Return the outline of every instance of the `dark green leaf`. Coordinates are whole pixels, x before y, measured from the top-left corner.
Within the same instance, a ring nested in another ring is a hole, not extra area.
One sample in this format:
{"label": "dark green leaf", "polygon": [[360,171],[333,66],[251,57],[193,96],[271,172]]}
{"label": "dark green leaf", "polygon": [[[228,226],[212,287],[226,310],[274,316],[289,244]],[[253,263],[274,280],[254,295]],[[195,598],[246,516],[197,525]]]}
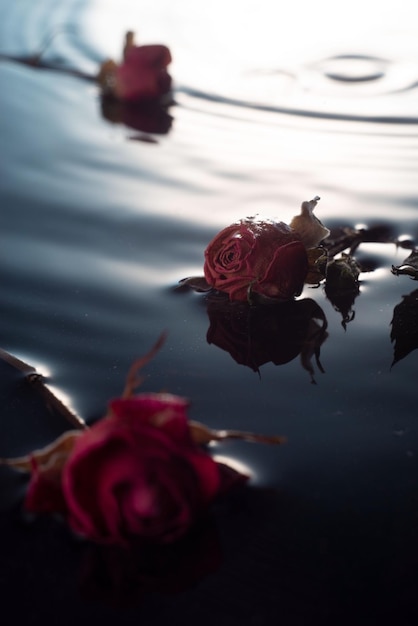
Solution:
{"label": "dark green leaf", "polygon": [[392,366],[402,359],[415,349],[418,349],[418,289],[408,295],[403,296],[403,300],[399,304],[395,306],[393,316],[391,323],[392,328],[390,337],[392,342],[394,342],[394,356]]}
{"label": "dark green leaf", "polygon": [[405,274],[411,276],[414,280],[418,279],[418,250],[413,250],[410,255],[406,258],[402,264],[398,266],[392,266],[392,274],[398,275]]}

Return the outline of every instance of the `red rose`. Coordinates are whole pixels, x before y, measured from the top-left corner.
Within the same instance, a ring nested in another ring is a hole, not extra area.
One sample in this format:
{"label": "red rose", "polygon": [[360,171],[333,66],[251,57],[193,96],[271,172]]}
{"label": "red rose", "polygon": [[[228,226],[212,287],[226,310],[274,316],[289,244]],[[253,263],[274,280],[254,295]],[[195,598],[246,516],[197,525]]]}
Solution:
{"label": "red rose", "polygon": [[259,221],[252,219],[245,219],[222,230],[209,244],[205,252],[205,261],[204,270],[206,281],[215,289],[229,294],[230,300],[247,301],[249,291],[280,300],[288,300],[301,293],[308,268],[308,262],[306,250],[298,234],[283,222]]}
{"label": "red rose", "polygon": [[162,45],[145,45],[143,46],[133,46],[128,48],[125,53],[125,59],[121,64],[116,66],[114,78],[113,92],[116,97],[122,100],[133,101],[154,100],[159,98],[171,90],[171,78],[167,71],[167,67],[172,61],[169,49]]}
{"label": "red rose", "polygon": [[[51,480],[51,471],[45,473],[41,468],[33,473],[26,500],[27,508],[33,511],[53,511],[55,502],[60,511],[64,512],[72,529],[89,539],[105,544],[128,545],[132,540],[143,539],[164,543],[172,541],[185,534],[218,493],[243,478],[238,474],[224,474],[222,467],[192,441],[186,414],[188,402],[181,398],[166,394],[142,394],[136,397],[115,400],[110,403],[111,414],[74,438],[74,444],[63,466],[57,469],[61,480]],[[56,493],[60,483],[65,511]],[[53,490],[49,498],[49,486]]]}

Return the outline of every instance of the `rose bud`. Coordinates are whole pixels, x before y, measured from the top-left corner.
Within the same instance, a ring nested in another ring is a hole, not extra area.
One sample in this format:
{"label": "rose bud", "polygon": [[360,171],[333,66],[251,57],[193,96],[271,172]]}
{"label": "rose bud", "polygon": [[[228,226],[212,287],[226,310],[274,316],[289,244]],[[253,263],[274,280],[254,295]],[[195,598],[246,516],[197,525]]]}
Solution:
{"label": "rose bud", "polygon": [[102,89],[103,95],[113,97],[120,100],[130,102],[140,102],[157,100],[171,91],[172,78],[167,71],[167,67],[171,62],[171,53],[165,45],[148,45],[138,46],[134,45],[133,34],[128,31],[124,51],[124,58],[122,63],[118,64],[111,60],[105,61],[101,66],[97,79]]}
{"label": "rose bud", "polygon": [[127,51],[124,62],[117,67],[115,78],[115,94],[119,99],[133,101],[158,99],[169,92],[171,88],[171,78],[166,69],[171,62],[171,55],[169,49],[162,45],[148,45],[144,46],[133,46]]}
{"label": "rose bud", "polygon": [[301,293],[308,268],[307,252],[298,233],[282,222],[264,221],[248,218],[229,226],[216,235],[205,250],[204,272],[207,283],[212,287],[229,295],[230,300],[243,301],[250,299],[252,293],[258,294],[279,300],[290,300]]}

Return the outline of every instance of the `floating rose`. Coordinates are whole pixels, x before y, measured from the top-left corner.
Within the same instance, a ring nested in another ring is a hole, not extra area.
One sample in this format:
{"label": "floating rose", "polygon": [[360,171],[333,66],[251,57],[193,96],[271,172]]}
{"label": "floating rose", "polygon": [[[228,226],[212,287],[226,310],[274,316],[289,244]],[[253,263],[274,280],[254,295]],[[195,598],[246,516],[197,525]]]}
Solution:
{"label": "floating rose", "polygon": [[101,87],[104,96],[130,102],[140,102],[158,100],[169,93],[171,89],[172,80],[167,70],[168,66],[171,62],[171,53],[165,45],[151,45],[135,46],[133,33],[127,32],[124,50],[124,59],[119,65],[112,60],[105,61],[101,66],[97,79]]}
{"label": "floating rose", "polygon": [[89,428],[81,421],[84,430],[70,430],[46,448],[16,459],[0,459],[0,464],[32,472],[25,503],[27,509],[36,513],[59,513],[66,519],[74,532],[88,539],[102,544],[126,546],[142,542],[166,544],[183,537],[206,511],[216,496],[222,494],[248,478],[212,458],[203,446],[211,441],[230,438],[276,444],[284,443],[284,438],[275,436],[268,437],[251,433],[224,430],[214,431],[197,422],[189,422],[187,418],[189,403],[184,398],[164,393],[132,394],[141,381],[137,371],[152,358],[165,339],[163,334],[152,350],[134,363],[129,372],[122,397],[110,401],[107,415]]}
{"label": "floating rose", "polygon": [[231,301],[252,301],[254,295],[279,301],[291,300],[301,293],[309,268],[308,251],[316,246],[330,233],[312,213],[320,197],[316,197],[311,201],[302,203],[302,213],[293,219],[290,226],[282,222],[249,218],[237,222],[219,232],[205,249],[204,280],[193,277],[180,282],[200,291],[215,289],[228,295]]}
{"label": "floating rose", "polygon": [[[85,431],[74,436],[69,453],[63,464],[39,464],[33,459],[33,472],[26,499],[26,507],[33,512],[57,511],[64,514],[71,528],[80,535],[99,543],[125,545],[139,539],[162,543],[170,542],[185,534],[218,494],[225,489],[224,474],[221,467],[201,448],[195,444],[191,436],[187,419],[188,402],[181,398],[167,394],[142,394],[136,397],[116,399],[110,403],[110,414]],[[231,483],[229,473],[225,480]]]}
{"label": "floating rose", "polygon": [[211,241],[205,251],[204,275],[209,285],[218,290],[228,294],[231,300],[245,301],[252,292],[272,298],[288,300],[301,293],[308,266],[307,254],[298,234],[282,222],[258,221],[254,219],[245,219],[224,229]]}

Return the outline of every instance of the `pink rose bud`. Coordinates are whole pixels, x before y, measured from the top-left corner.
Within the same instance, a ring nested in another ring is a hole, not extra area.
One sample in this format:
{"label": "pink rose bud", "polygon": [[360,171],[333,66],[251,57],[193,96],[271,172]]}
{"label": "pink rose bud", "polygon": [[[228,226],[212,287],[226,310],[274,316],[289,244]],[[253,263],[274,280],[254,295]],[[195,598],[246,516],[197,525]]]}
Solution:
{"label": "pink rose bud", "polygon": [[130,46],[125,53],[125,59],[121,64],[116,66],[114,80],[114,95],[119,99],[127,101],[134,101],[155,100],[160,98],[171,90],[171,78],[167,71],[167,67],[171,62],[171,55],[169,49],[162,45],[145,45],[143,46]]}
{"label": "pink rose bud", "polygon": [[229,294],[230,300],[246,301],[252,293],[254,293],[280,300],[290,300],[301,293],[308,268],[308,260],[306,250],[298,233],[282,222],[260,221],[253,219],[245,219],[226,228],[216,235],[205,250],[204,274],[209,285],[218,290]]}

